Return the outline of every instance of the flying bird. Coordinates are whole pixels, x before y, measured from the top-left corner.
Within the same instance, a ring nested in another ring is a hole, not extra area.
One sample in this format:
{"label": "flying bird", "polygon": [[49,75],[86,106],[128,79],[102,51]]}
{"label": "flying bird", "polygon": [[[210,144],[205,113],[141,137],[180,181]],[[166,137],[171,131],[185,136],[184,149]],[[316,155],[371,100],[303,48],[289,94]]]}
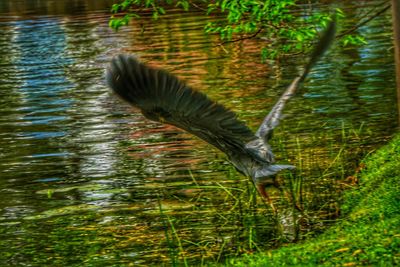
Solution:
{"label": "flying bird", "polygon": [[276,164],[269,142],[274,129],[279,123],[282,116],[282,111],[286,103],[294,94],[306,77],[312,67],[323,54],[334,40],[336,24],[334,19],[328,26],[312,52],[309,60],[301,72],[291,83],[263,121],[255,133],[250,130],[243,122],[238,120],[235,114],[220,104],[210,99],[204,94],[192,88],[172,74],[164,70],[151,67],[140,61],[135,56],[125,55],[117,55],[112,61],[106,72],[106,79],[109,86],[116,94],[133,106],[139,109],[145,117],[151,120],[176,126],[204,140],[226,154],[230,161],[238,171],[251,178],[259,193],[273,206],[265,189],[269,186],[279,187],[275,176],[278,172],[287,169],[295,169],[293,165]]}

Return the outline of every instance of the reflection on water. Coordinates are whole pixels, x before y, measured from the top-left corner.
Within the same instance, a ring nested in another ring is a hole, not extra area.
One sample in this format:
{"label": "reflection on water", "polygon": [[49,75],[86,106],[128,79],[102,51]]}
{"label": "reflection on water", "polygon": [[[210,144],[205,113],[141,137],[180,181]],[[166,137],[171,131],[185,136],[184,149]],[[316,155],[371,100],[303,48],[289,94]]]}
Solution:
{"label": "reflection on water", "polygon": [[[237,173],[220,152],[201,141],[172,127],[150,122],[110,94],[104,83],[104,70],[111,57],[119,53],[136,53],[145,61],[173,72],[196,88],[236,111],[254,130],[290,81],[303,59],[293,58],[272,66],[259,63],[258,40],[247,40],[221,48],[216,37],[204,35],[202,28],[207,19],[197,12],[186,14],[175,12],[154,23],[148,17],[116,33],[107,27],[109,1],[35,1],[21,0],[0,2],[0,235],[1,265],[71,265],[83,263],[95,266],[137,264],[217,261],[226,257],[265,248],[278,243],[282,235],[296,236],[291,226],[299,217],[303,221],[296,226],[302,235],[319,230],[338,215],[338,190],[346,185],[346,177],[353,173],[361,157],[386,141],[396,127],[396,108],[389,18],[384,15],[359,30],[367,34],[368,45],[358,48],[343,48],[336,46],[310,76],[303,92],[293,99],[286,110],[287,116],[276,132],[273,146],[280,161],[289,161],[298,167],[293,175],[285,174],[286,186],[304,206],[305,213],[300,217],[292,211],[288,198],[278,192],[271,192],[280,211],[277,223],[269,208],[261,203],[249,181]],[[362,12],[362,9],[348,8],[349,12]],[[303,186],[297,184],[302,178]]]}

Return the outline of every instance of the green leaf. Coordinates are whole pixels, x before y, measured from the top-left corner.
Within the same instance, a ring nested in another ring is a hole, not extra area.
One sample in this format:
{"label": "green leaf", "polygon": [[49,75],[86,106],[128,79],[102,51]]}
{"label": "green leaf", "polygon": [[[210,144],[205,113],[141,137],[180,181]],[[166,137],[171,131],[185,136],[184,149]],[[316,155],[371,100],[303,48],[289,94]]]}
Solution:
{"label": "green leaf", "polygon": [[305,38],[304,39],[304,34],[300,32],[298,32],[297,31],[296,36],[297,41],[302,42],[303,42]]}
{"label": "green leaf", "polygon": [[158,20],[159,16],[159,13],[157,12],[153,12],[152,17],[154,20]]}
{"label": "green leaf", "polygon": [[158,10],[158,12],[162,15],[164,15],[166,13],[164,8],[163,7],[159,7]]}
{"label": "green leaf", "polygon": [[184,11],[188,11],[190,6],[188,1],[178,1],[176,5],[176,7],[181,7]]}
{"label": "green leaf", "polygon": [[268,49],[265,47],[264,46],[261,50],[261,62],[264,63],[265,63],[267,58],[268,58]]}
{"label": "green leaf", "polygon": [[115,13],[119,12],[120,6],[119,4],[113,4],[111,8],[111,12],[114,13]]}

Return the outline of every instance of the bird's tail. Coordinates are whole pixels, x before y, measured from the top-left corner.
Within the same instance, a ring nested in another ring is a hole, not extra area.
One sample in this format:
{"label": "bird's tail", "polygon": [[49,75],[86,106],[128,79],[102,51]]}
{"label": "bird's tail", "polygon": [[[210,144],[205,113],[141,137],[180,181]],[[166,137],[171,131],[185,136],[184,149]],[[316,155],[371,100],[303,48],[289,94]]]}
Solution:
{"label": "bird's tail", "polygon": [[263,167],[256,171],[255,175],[256,183],[262,183],[266,182],[264,180],[268,179],[269,176],[272,176],[283,170],[291,170],[295,169],[295,166],[291,165],[286,165],[276,164],[274,165],[269,165],[265,167]]}
{"label": "bird's tail", "polygon": [[309,72],[318,60],[330,46],[335,38],[336,26],[336,20],[334,15],[332,20],[324,33],[315,47],[312,53],[310,59],[304,68],[301,74],[295,78],[266,117],[263,122],[260,126],[255,135],[266,141],[272,136],[272,132],[274,128],[278,125],[280,120],[282,116],[282,111],[287,101],[293,96],[303,80],[306,78]]}

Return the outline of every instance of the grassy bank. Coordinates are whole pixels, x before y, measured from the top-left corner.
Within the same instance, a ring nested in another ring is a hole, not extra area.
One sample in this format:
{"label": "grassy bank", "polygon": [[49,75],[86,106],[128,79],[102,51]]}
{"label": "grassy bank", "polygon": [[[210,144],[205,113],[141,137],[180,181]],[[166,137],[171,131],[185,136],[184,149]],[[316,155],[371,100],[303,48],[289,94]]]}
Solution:
{"label": "grassy bank", "polygon": [[242,266],[311,266],[315,265],[336,266],[358,266],[362,265],[379,266],[400,266],[400,135],[386,146],[364,160],[365,167],[358,175],[359,185],[345,193],[341,218],[338,223],[315,239],[306,240],[302,243],[294,244],[260,254],[248,255],[239,259],[228,260],[227,265]]}

